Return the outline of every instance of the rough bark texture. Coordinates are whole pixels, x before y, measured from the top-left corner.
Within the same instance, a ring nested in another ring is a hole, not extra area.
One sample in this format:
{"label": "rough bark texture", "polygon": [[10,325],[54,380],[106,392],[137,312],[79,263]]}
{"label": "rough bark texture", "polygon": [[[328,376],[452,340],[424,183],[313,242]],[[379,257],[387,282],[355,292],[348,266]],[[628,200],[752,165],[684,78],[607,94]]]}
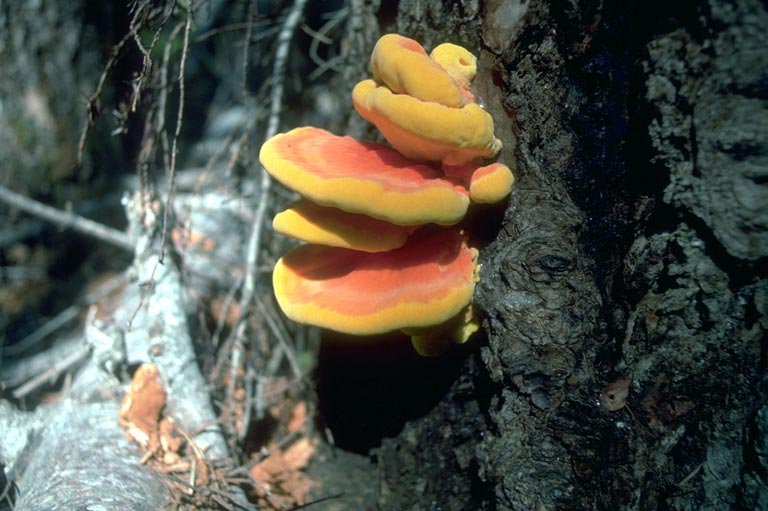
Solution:
{"label": "rough bark texture", "polygon": [[379,449],[381,509],[759,509],[768,507],[765,384],[768,281],[765,274],[768,197],[765,134],[768,130],[766,51],[759,31],[768,25],[765,3],[755,1],[661,3],[500,1],[483,2],[401,2],[397,30],[431,47],[444,39],[482,49],[478,88],[505,144],[502,161],[517,162],[519,179],[495,240],[481,252],[482,278],[475,300],[484,311],[488,343],[466,361],[466,370],[428,416],[409,422],[400,435]]}

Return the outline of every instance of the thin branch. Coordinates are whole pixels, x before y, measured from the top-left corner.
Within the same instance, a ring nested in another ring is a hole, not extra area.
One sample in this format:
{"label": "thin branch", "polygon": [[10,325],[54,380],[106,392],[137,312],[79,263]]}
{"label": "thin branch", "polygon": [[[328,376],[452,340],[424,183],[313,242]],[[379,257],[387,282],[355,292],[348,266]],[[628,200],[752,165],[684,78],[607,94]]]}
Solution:
{"label": "thin branch", "polygon": [[125,233],[78,215],[69,211],[63,211],[41,203],[12,191],[0,184],[0,200],[16,208],[59,225],[63,228],[70,228],[83,234],[94,237],[126,250],[133,252],[134,246],[129,236]]}
{"label": "thin branch", "polygon": [[5,486],[0,494],[0,503],[5,502],[8,506],[9,509],[13,509],[15,501],[16,492],[15,483],[12,481],[5,478]]}
{"label": "thin branch", "polygon": [[[244,356],[244,350],[242,341],[247,322],[242,320],[235,328],[236,333],[233,342],[231,354],[230,371],[229,380],[227,386],[227,397],[233,401],[236,394],[237,383],[240,381],[239,372]],[[247,429],[247,425],[243,425],[243,429]]]}
{"label": "thin branch", "polygon": [[219,316],[215,330],[211,338],[211,345],[216,348],[219,346],[221,335],[226,325],[229,312],[237,291],[242,284],[242,279],[237,279],[237,281],[231,286],[226,295],[219,312]]}
{"label": "thin branch", "polygon": [[184,38],[182,52],[179,69],[179,104],[174,135],[172,141],[170,165],[168,179],[168,189],[166,203],[163,214],[162,236],[160,261],[161,265],[164,259],[168,229],[168,216],[172,206],[172,200],[174,189],[177,149],[177,143],[182,124],[185,99],[185,82],[184,77],[189,46],[189,35],[192,18],[192,3],[190,0],[186,7],[186,20],[184,30]]}
{"label": "thin branch", "polygon": [[242,79],[242,94],[244,98],[247,97],[247,85],[248,69],[249,53],[251,45],[251,40],[253,28],[251,21],[254,17],[256,13],[255,1],[249,0],[247,8],[247,13],[248,19],[246,32],[243,45],[242,57],[243,63],[241,81]]}
{"label": "thin branch", "polygon": [[152,64],[151,54],[158,40],[165,25],[170,18],[175,7],[175,2],[169,10],[166,16],[160,23],[154,33],[152,39],[148,48],[145,48],[138,33],[140,31],[135,28],[137,16],[133,17],[130,24],[130,29],[134,36],[134,41],[137,47],[143,56],[142,71],[139,75],[134,86],[134,92],[130,112],[135,113],[140,96],[143,89],[144,80],[151,74]]}
{"label": "thin branch", "polygon": [[[149,161],[156,146],[156,141],[158,136],[163,151],[162,158],[165,168],[170,168],[170,161],[168,157],[168,146],[165,126],[168,92],[169,94],[168,72],[172,46],[184,23],[178,23],[173,28],[164,46],[162,61],[159,67],[159,91],[154,118],[147,116],[145,131],[145,141],[142,145],[142,149],[138,162],[139,175],[142,191],[148,180],[147,173]],[[154,126],[151,125],[154,120]]]}
{"label": "thin branch", "polygon": [[256,371],[250,367],[246,369],[244,377],[244,397],[242,409],[242,417],[240,430],[237,433],[237,437],[239,442],[243,443],[248,435],[253,401],[253,396],[258,390],[259,385],[256,379]]}
{"label": "thin branch", "polygon": [[16,343],[7,346],[3,345],[0,349],[1,356],[17,356],[27,351],[52,334],[76,318],[77,318],[81,311],[80,305],[72,305],[57,314],[39,328]]}
{"label": "thin branch", "polygon": [[139,16],[143,14],[142,11],[147,4],[139,4],[135,12],[131,21],[129,32],[124,35],[119,42],[112,47],[108,60],[100,76],[94,91],[89,97],[87,101],[88,114],[81,132],[77,148],[77,165],[82,166],[84,150],[88,132],[95,118],[98,114],[99,97],[101,96],[105,82],[110,72],[116,63],[121,50],[129,40],[136,38],[138,33],[143,27],[143,22],[135,23]]}
{"label": "thin branch", "polygon": [[[291,41],[306,3],[306,0],[296,0],[278,36],[277,47],[272,74],[273,86],[270,101],[270,113],[265,138],[269,139],[277,133],[285,83],[285,69]],[[240,312],[245,311],[252,301],[255,290],[257,261],[261,246],[261,235],[269,199],[271,184],[271,178],[265,170],[261,168],[260,190],[257,209],[248,247],[246,273],[243,296],[240,303]]]}
{"label": "thin branch", "polygon": [[[247,249],[246,260],[246,274],[244,278],[243,291],[239,302],[237,326],[232,331],[234,341],[232,349],[232,364],[230,368],[230,391],[234,386],[243,356],[242,352],[243,348],[242,341],[245,329],[244,315],[253,300],[256,286],[257,262],[261,247],[261,236],[268,205],[271,186],[271,179],[265,170],[261,168],[261,175],[257,209],[252,228]],[[286,64],[292,38],[306,4],[306,0],[295,0],[278,36],[277,44],[272,73],[272,88],[270,100],[270,113],[265,138],[270,138],[277,133],[284,92]]]}
{"label": "thin branch", "polygon": [[271,20],[250,21],[252,20],[249,16],[249,20],[244,22],[235,23],[211,29],[204,33],[196,37],[195,42],[198,43],[203,42],[208,39],[222,33],[247,29],[252,27],[257,28],[263,27],[272,24]]}
{"label": "thin branch", "polygon": [[319,44],[331,45],[334,41],[327,34],[332,31],[335,27],[349,16],[349,9],[345,7],[330,15],[328,20],[317,32],[306,24],[302,26],[302,30],[312,37],[309,55],[311,59],[319,68],[328,69],[330,60],[326,61],[321,58],[318,53]]}
{"label": "thin branch", "polygon": [[44,384],[55,381],[63,373],[75,365],[88,356],[90,350],[88,346],[82,345],[72,352],[66,355],[64,358],[57,361],[45,371],[39,374],[24,384],[13,390],[12,395],[17,399],[21,399]]}
{"label": "thin branch", "polygon": [[306,509],[317,504],[327,501],[344,497],[345,493],[341,492],[335,494],[324,496],[303,504],[297,505],[289,509],[288,511],[297,511],[302,509]]}
{"label": "thin branch", "polygon": [[294,376],[298,381],[302,376],[301,368],[293,348],[290,344],[288,335],[284,328],[280,326],[275,318],[267,309],[263,301],[257,296],[256,303],[259,311],[266,320],[269,327],[273,334],[277,339],[284,355],[288,361]]}
{"label": "thin branch", "polygon": [[92,305],[98,301],[111,294],[126,283],[128,276],[124,273],[120,273],[100,285],[91,292],[87,293],[84,299],[77,301],[57,314],[39,328],[18,342],[11,345],[2,347],[2,354],[10,356],[18,356],[24,353],[41,341],[57,331],[72,320],[76,319],[83,309]]}

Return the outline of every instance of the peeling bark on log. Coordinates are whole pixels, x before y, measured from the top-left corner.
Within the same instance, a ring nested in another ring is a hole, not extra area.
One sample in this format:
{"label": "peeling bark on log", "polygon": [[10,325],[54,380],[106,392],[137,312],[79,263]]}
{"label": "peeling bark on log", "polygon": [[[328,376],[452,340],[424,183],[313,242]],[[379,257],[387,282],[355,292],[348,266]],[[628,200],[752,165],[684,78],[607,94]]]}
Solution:
{"label": "peeling bark on log", "polygon": [[[210,400],[209,388],[199,368],[187,321],[184,292],[178,267],[169,259],[173,257],[169,252],[164,262],[160,258],[162,216],[157,212],[148,215],[143,209],[141,194],[136,193],[127,208],[129,219],[137,240],[136,258],[134,263],[139,283],[148,287],[140,315],[135,318],[143,323],[139,329],[147,335],[149,357],[157,367],[168,395],[167,411],[194,439],[197,446],[209,460],[223,460],[230,456]],[[151,215],[155,221],[148,220]]]}
{"label": "peeling bark on log", "polygon": [[0,402],[0,436],[3,440],[0,450],[0,460],[5,466],[6,475],[17,485],[19,495],[14,510],[19,511],[66,511],[74,509],[124,509],[129,510],[162,509],[168,498],[168,491],[159,477],[139,462],[142,454],[138,446],[128,440],[123,430],[117,425],[120,383],[98,363],[105,358],[94,349],[94,356],[78,371],[71,389],[61,401],[51,405],[38,407],[32,412],[21,412],[5,401]]}
{"label": "peeling bark on log", "polygon": [[118,404],[114,402],[83,403],[76,400],[68,400],[50,415],[51,420],[39,433],[40,441],[29,454],[29,463],[18,482],[20,495],[15,507],[15,511],[43,511],[85,509],[117,509],[132,511],[163,508],[168,493],[162,482],[144,466],[139,464],[140,454],[138,447],[127,440],[124,433],[117,425]]}
{"label": "peeling bark on log", "polygon": [[[486,314],[487,345],[466,362],[466,371],[429,415],[409,423],[397,438],[386,440],[379,452],[381,509],[507,510],[550,509],[761,509],[768,508],[766,432],[766,331],[768,327],[768,282],[765,266],[768,209],[766,51],[760,28],[768,26],[767,6],[759,1],[662,3],[534,2],[401,2],[397,31],[423,41],[428,48],[444,40],[482,49],[478,86],[505,145],[502,161],[517,161],[519,178],[496,239],[481,252],[482,278],[475,300]],[[508,147],[513,133],[517,135],[517,148]]]}
{"label": "peeling bark on log", "polygon": [[127,208],[136,241],[135,271],[140,282],[147,286],[143,294],[135,282],[121,296],[119,306],[112,316],[89,323],[85,330],[85,343],[92,348],[91,358],[74,379],[73,388],[60,404],[39,407],[34,413],[17,412],[5,402],[0,410],[0,438],[14,440],[0,450],[0,462],[5,464],[9,479],[18,485],[20,495],[15,508],[19,511],[89,509],[121,509],[132,510],[161,509],[169,502],[169,493],[160,476],[139,463],[143,454],[118,425],[118,409],[124,387],[114,375],[125,373],[127,364],[152,360],[158,368],[168,397],[166,412],[192,439],[208,460],[228,459],[229,453],[211,406],[208,388],[199,370],[187,323],[183,292],[177,268],[169,259],[163,265],[158,262],[159,226],[148,219],[162,222],[162,216],[145,212],[138,192]]}

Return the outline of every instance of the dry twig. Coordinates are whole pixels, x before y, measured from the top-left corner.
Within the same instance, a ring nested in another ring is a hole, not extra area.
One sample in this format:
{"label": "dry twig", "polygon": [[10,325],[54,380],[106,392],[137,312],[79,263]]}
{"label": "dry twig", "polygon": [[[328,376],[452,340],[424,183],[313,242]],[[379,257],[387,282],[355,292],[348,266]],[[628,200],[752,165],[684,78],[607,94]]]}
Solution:
{"label": "dry twig", "polygon": [[178,77],[179,85],[179,105],[178,109],[175,129],[172,141],[170,160],[170,166],[168,172],[168,189],[162,227],[162,237],[160,263],[164,262],[164,258],[168,229],[168,219],[169,212],[172,206],[176,166],[176,159],[178,150],[177,145],[182,123],[185,99],[185,83],[184,76],[189,46],[189,35],[192,18],[192,2],[187,2],[186,13],[186,18],[184,26],[184,37]]}
{"label": "dry twig", "polygon": [[57,360],[45,371],[37,375],[33,378],[12,391],[13,398],[22,399],[38,388],[48,383],[56,381],[63,373],[86,358],[89,353],[89,348],[84,345],[80,345],[75,350],[68,354],[62,359]]}
{"label": "dry twig", "polygon": [[[277,45],[272,74],[273,85],[270,101],[270,112],[265,139],[272,138],[277,132],[285,83],[285,69],[292,37],[304,8],[307,0],[296,0],[278,36]],[[240,314],[252,303],[256,285],[257,261],[261,246],[261,237],[264,221],[269,203],[269,197],[271,186],[271,177],[261,168],[260,188],[257,204],[257,209],[247,251],[247,262],[243,293],[240,302]]]}
{"label": "dry twig", "polygon": [[[82,165],[85,146],[89,129],[99,114],[100,106],[100,100],[107,77],[117,62],[120,53],[125,45],[132,40],[136,43],[141,52],[148,58],[148,53],[142,45],[138,34],[144,27],[149,16],[145,9],[152,6],[152,2],[137,2],[130,24],[129,31],[111,48],[108,60],[102,71],[94,91],[87,99],[87,108],[88,112],[80,136],[77,148],[77,166]],[[143,78],[143,73],[137,81],[134,91],[134,98],[132,102],[132,109],[134,109],[142,86]],[[153,39],[152,45],[154,45],[162,25]],[[145,60],[145,69],[147,63]]]}
{"label": "dry twig", "polygon": [[51,207],[12,191],[0,184],[0,200],[18,209],[45,219],[64,228],[71,228],[83,234],[94,237],[126,250],[133,251],[134,247],[130,237],[125,233],[78,215],[69,211],[64,211]]}
{"label": "dry twig", "polygon": [[[230,337],[233,338],[228,395],[233,396],[243,358],[243,341],[246,325],[244,314],[253,302],[256,286],[257,263],[261,248],[263,226],[269,202],[271,179],[264,169],[261,169],[260,187],[257,203],[257,207],[247,248],[246,259],[246,271],[238,311],[239,317]],[[284,92],[286,64],[291,41],[306,4],[306,0],[295,0],[278,36],[272,74],[272,88],[270,100],[270,111],[265,138],[270,138],[277,133]]]}
{"label": "dry twig", "polygon": [[126,280],[125,274],[120,274],[116,277],[111,279],[93,292],[87,294],[84,300],[80,301],[71,305],[58,313],[40,327],[22,339],[22,340],[11,345],[2,347],[2,355],[9,356],[18,356],[29,350],[76,318],[77,318],[83,308],[92,305],[102,298],[110,294],[119,287],[125,284]]}
{"label": "dry twig", "polygon": [[323,60],[318,53],[319,44],[331,44],[332,40],[326,35],[331,31],[340,23],[349,17],[349,8],[345,7],[328,15],[328,21],[317,31],[315,31],[305,24],[302,29],[312,37],[309,55],[313,62],[318,66],[309,76],[310,80],[316,79],[329,69],[336,69],[340,67],[342,59],[340,55],[327,60]]}

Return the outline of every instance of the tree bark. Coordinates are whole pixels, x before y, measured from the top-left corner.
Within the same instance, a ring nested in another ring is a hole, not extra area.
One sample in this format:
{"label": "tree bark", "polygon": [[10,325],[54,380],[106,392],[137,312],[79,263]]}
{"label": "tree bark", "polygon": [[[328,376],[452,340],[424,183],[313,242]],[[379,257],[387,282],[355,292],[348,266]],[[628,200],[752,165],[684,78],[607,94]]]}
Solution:
{"label": "tree bark", "polygon": [[500,1],[483,2],[400,2],[397,31],[420,40],[429,48],[444,40],[482,49],[477,85],[505,147],[500,160],[517,164],[518,179],[495,239],[481,251],[482,274],[475,301],[483,311],[487,343],[467,359],[464,372],[430,414],[408,423],[398,437],[385,441],[379,452],[381,509],[509,510],[538,509],[759,509],[768,507],[765,384],[768,280],[765,271],[768,229],[766,52],[759,29],[768,25],[765,3],[756,1],[663,3]]}
{"label": "tree bark", "polygon": [[[140,511],[148,509],[162,509],[169,494],[159,478],[139,463],[140,453],[136,445],[131,443],[117,424],[118,404],[113,401],[83,402],[77,399],[68,399],[54,410],[48,410],[46,425],[36,430],[36,437],[28,456],[28,463],[17,482],[20,488],[19,498],[14,508],[19,511],[39,511],[85,509],[119,509]],[[4,413],[2,419],[7,421],[8,415]]]}

